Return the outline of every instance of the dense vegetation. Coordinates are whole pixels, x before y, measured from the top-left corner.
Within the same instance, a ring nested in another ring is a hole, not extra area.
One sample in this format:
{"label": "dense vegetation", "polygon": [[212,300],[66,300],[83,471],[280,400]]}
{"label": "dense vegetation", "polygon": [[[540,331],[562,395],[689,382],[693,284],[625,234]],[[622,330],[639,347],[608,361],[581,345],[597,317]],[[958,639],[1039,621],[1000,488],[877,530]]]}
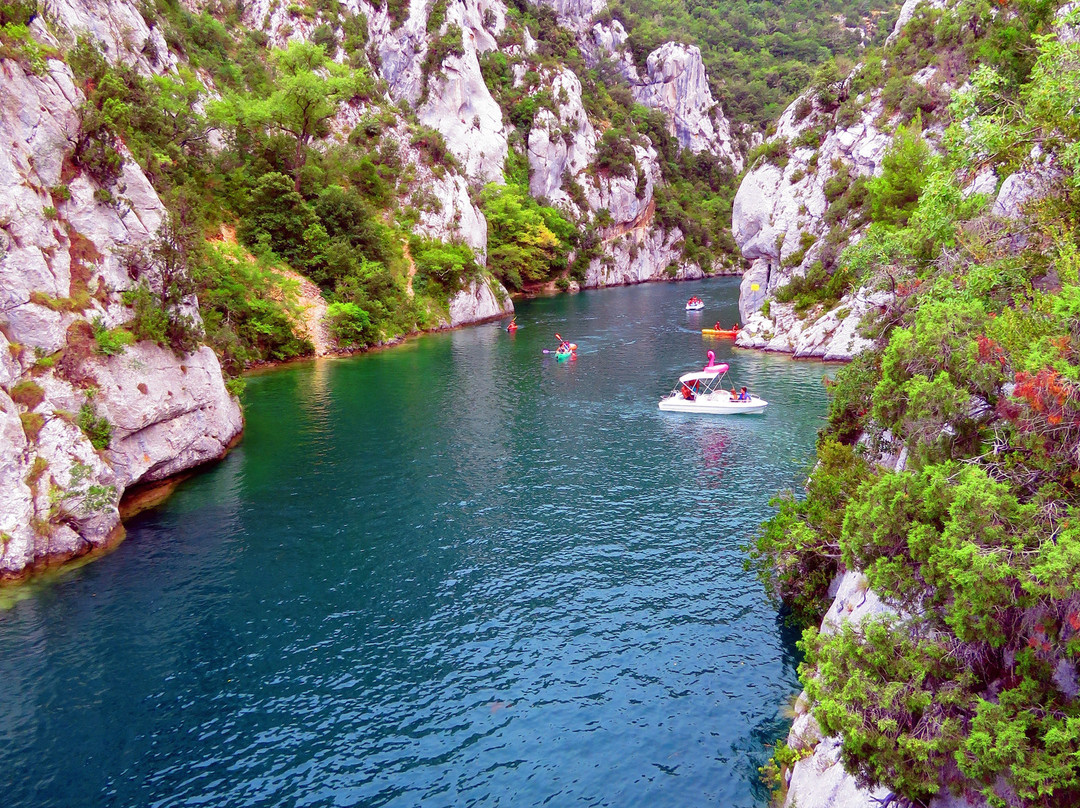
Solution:
{"label": "dense vegetation", "polygon": [[[735,266],[736,249],[730,234],[732,202],[736,188],[736,177],[731,167],[709,153],[696,154],[680,148],[676,139],[669,134],[664,114],[635,103],[627,79],[607,60],[589,69],[571,32],[559,27],[552,9],[520,0],[509,3],[507,26],[500,39],[501,50],[483,55],[481,64],[485,80],[512,127],[507,181],[518,186],[521,195],[528,196],[527,142],[538,113],[546,108],[557,114],[560,101],[552,89],[553,78],[566,67],[581,81],[583,104],[588,115],[602,133],[592,171],[596,176],[629,178],[643,191],[647,180],[635,155],[634,146],[653,147],[658,152],[662,183],[653,189],[656,206],[655,223],[665,230],[679,229],[683,234],[683,258],[708,268],[712,264]],[[553,211],[540,200],[539,211],[560,242],[555,252],[563,256],[573,256],[568,275],[580,281],[589,262],[599,254],[606,227],[611,224],[602,211],[595,219],[582,215],[570,223],[571,213],[557,212],[566,224],[553,220]],[[543,282],[564,273],[566,264],[537,262],[521,277]],[[576,178],[566,177],[563,186],[580,212],[587,208],[585,191]],[[535,54],[525,56],[522,48],[526,28],[539,45]],[[511,288],[517,288],[514,271],[502,272],[496,263],[491,269]],[[515,86],[512,78],[514,66],[524,67],[524,81]],[[507,56],[505,48],[518,45],[518,55]],[[670,39],[686,39],[673,33]],[[533,208],[526,199],[525,209]]]}
{"label": "dense vegetation", "polygon": [[[791,143],[779,138],[767,141],[749,153],[748,165],[762,159],[783,167],[795,147],[819,148],[828,130],[851,126],[873,103],[880,112],[875,122],[880,131],[896,130],[893,151],[885,156],[880,177],[859,176],[841,159],[819,169],[817,151],[810,158],[807,171],[828,170],[823,189],[828,206],[823,219],[829,230],[821,236],[817,259],[804,275],[798,275],[774,294],[777,301],[793,303],[796,315],[803,316],[820,305],[825,311],[835,307],[843,295],[853,290],[859,280],[859,268],[839,259],[846,243],[872,220],[880,226],[905,224],[929,174],[932,143],[922,137],[924,130],[934,141],[949,119],[950,90],[973,77],[980,67],[992,69],[1000,82],[1015,88],[1030,73],[1037,49],[1037,37],[1047,32],[1056,5],[1045,0],[1023,0],[1009,5],[1008,13],[1000,13],[998,5],[984,0],[960,0],[947,11],[924,4],[915,10],[909,22],[890,44],[870,47],[848,82],[832,61],[821,65],[813,80],[811,96],[803,98],[793,111],[802,131]],[[785,266],[798,266],[815,239],[804,233],[802,249],[785,259]],[[798,170],[791,175],[793,183],[803,178]],[[912,78],[923,70],[923,81]]]}
{"label": "dense vegetation", "polygon": [[[825,590],[837,571],[857,568],[895,613],[829,634],[806,630],[801,674],[823,730],[843,736],[844,764],[866,784],[884,784],[918,805],[944,790],[981,794],[993,805],[1058,806],[1080,804],[1080,539],[1075,526],[1080,507],[1080,230],[1080,45],[1028,24],[1054,8],[1023,3],[994,30],[1026,31],[1035,48],[1024,65],[1009,59],[986,62],[953,98],[940,156],[922,148],[916,126],[893,148],[894,170],[871,187],[871,225],[864,240],[844,252],[841,262],[860,281],[896,294],[863,325],[877,346],[839,373],[806,496],[781,498],[778,513],[765,527],[754,550],[761,574],[799,620],[816,621],[826,605]],[[990,217],[984,200],[960,193],[976,169],[990,166],[1001,176],[1031,165],[1047,180],[1046,193],[1015,219]],[[983,18],[944,16],[934,26],[963,27]],[[923,167],[915,194],[899,186],[915,173],[914,159]],[[961,4],[958,14],[978,11],[978,4]]]}
{"label": "dense vegetation", "polygon": [[[813,85],[822,120],[797,143],[769,142],[752,156],[783,163],[791,146],[810,145],[829,127],[854,120],[869,90],[880,90],[888,118],[902,122],[880,178],[858,181],[839,166],[827,185],[830,257],[781,294],[799,307],[836,299],[859,283],[894,294],[862,327],[876,346],[839,373],[806,496],[783,496],[753,551],[761,574],[799,622],[817,621],[836,573],[857,567],[896,613],[827,636],[807,630],[802,674],[823,729],[843,736],[845,764],[866,783],[884,784],[920,804],[943,789],[983,793],[995,806],[1080,804],[1080,536],[1080,116],[1080,47],[1050,34],[1051,0],[962,0],[947,11],[923,8],[890,47],[880,46],[897,3],[867,0],[860,4],[614,0],[607,14],[624,22],[638,66],[657,45],[672,39],[697,43],[728,116],[762,130],[799,91]],[[306,42],[271,50],[263,33],[240,26],[238,3],[195,14],[177,0],[147,0],[140,9],[184,67],[151,80],[123,62],[110,65],[88,39],[65,43],[62,54],[36,42],[29,33],[37,2],[0,1],[0,53],[42,73],[46,57],[65,57],[87,97],[54,199],[58,206],[71,195],[65,183],[81,170],[97,180],[99,202],[117,205],[124,148],[139,162],[170,208],[166,225],[146,250],[123,257],[136,286],[123,297],[136,315],[123,331],[83,322],[85,348],[110,356],[138,338],[189,351],[205,337],[233,375],[252,362],[298,356],[311,348],[297,333],[296,271],[316,282],[330,299],[330,329],[342,345],[362,346],[429,325],[462,283],[485,274],[470,247],[417,236],[418,213],[436,205],[423,182],[455,166],[444,141],[405,109],[391,105],[369,71],[366,22],[330,0],[295,7],[295,14],[324,20]],[[730,208],[736,178],[713,157],[680,151],[660,114],[635,104],[625,80],[609,63],[587,68],[571,33],[557,26],[551,9],[513,0],[499,49],[483,58],[484,77],[512,127],[506,184],[476,191],[489,225],[488,269],[514,290],[585,271],[611,219],[578,217],[529,197],[526,143],[539,111],[558,107],[551,80],[565,66],[579,76],[587,112],[603,132],[593,171],[645,185],[634,147],[655,147],[665,183],[655,191],[657,223],[684,232],[684,257],[703,264],[731,259]],[[1051,191],[1016,220],[989,217],[984,199],[959,192],[977,170],[993,166],[1001,177],[1032,164],[1051,181]],[[428,28],[435,40],[424,69],[423,92],[443,56],[460,51],[462,31],[444,23],[447,3],[434,3]],[[110,428],[89,404],[74,419],[98,447],[109,446]],[[85,307],[91,292],[74,281],[70,299],[36,301],[69,310]],[[329,124],[345,106],[359,114],[355,129],[332,138]],[[862,46],[860,26],[874,42],[849,86],[841,80]],[[506,55],[528,29],[539,44],[535,55]],[[29,381],[11,393],[31,409],[44,391]],[[869,226],[859,244],[842,251],[852,220]],[[203,334],[185,310],[192,293],[200,300]],[[41,414],[22,413],[28,436],[41,429]],[[568,182],[567,193],[584,212],[584,188]],[[387,9],[399,25],[409,4],[392,0]],[[913,73],[934,66],[931,82],[913,82]],[[929,141],[926,129],[949,124],[942,139]]]}
{"label": "dense vegetation", "polygon": [[648,54],[666,41],[685,41],[699,47],[717,99],[730,119],[762,130],[775,121],[791,101],[809,86],[820,66],[836,59],[849,66],[860,55],[865,40],[880,43],[890,32],[900,5],[894,0],[863,0],[859,3],[758,0],[723,0],[706,3],[690,2],[673,3],[662,0],[613,0],[606,15],[619,19],[630,34],[628,44],[638,65],[643,67]]}
{"label": "dense vegetation", "polygon": [[[169,210],[169,221],[150,248],[124,257],[130,273],[140,284],[124,296],[136,315],[128,327],[134,336],[188,351],[203,338],[216,349],[228,374],[236,374],[252,362],[290,358],[312,350],[301,328],[294,271],[317,282],[331,302],[331,327],[340,345],[361,347],[433,324],[462,282],[484,274],[468,246],[441,245],[459,256],[460,272],[435,271],[421,248],[416,296],[410,294],[405,248],[421,210],[435,203],[421,181],[426,172],[440,177],[453,162],[437,132],[420,126],[410,112],[389,104],[370,77],[365,50],[367,33],[364,17],[345,14],[335,2],[320,3],[318,13],[335,22],[318,27],[308,42],[293,42],[284,50],[268,48],[265,35],[240,26],[237,7],[196,15],[174,0],[157,0],[140,8],[148,25],[160,28],[171,51],[185,60],[178,71],[148,78],[122,60],[110,65],[92,40],[80,36],[63,54],[86,94],[64,177],[85,171],[99,184],[98,200],[120,205],[118,185],[125,146],[149,176]],[[35,72],[43,70],[40,51],[25,27],[36,5],[22,0],[3,7],[3,46]],[[365,112],[348,138],[330,138],[330,123],[346,105]],[[204,326],[201,334],[183,308],[191,294],[197,294]],[[66,184],[51,190],[58,205],[68,197]],[[211,75],[214,85],[205,87],[195,68]],[[151,49],[143,53],[154,63],[164,57]]]}
{"label": "dense vegetation", "polygon": [[[496,220],[488,271],[459,243],[436,249],[410,242],[420,213],[438,207],[423,179],[458,167],[438,133],[419,125],[408,105],[391,105],[384,84],[372,78],[366,19],[333,0],[314,0],[287,6],[291,19],[317,23],[306,41],[279,51],[268,47],[266,34],[241,24],[243,4],[226,2],[197,13],[176,0],[143,0],[139,8],[147,24],[160,30],[170,54],[148,42],[141,55],[160,67],[169,55],[180,58],[180,69],[150,79],[122,61],[109,65],[88,38],[64,44],[64,53],[87,95],[67,172],[87,172],[101,185],[100,200],[115,203],[125,145],[184,224],[183,257],[191,263],[191,280],[129,295],[140,313],[134,330],[182,350],[198,337],[183,323],[181,300],[197,293],[208,337],[232,373],[253,361],[288,358],[311,348],[297,335],[296,285],[287,276],[293,270],[317,281],[331,301],[332,330],[342,344],[362,346],[433,324],[458,284],[492,273],[512,289],[583,277],[610,234],[604,211],[588,216],[582,187],[572,178],[565,185],[579,212],[561,211],[528,196],[527,140],[538,111],[558,106],[550,85],[556,72],[568,68],[581,79],[586,110],[603,133],[593,171],[604,176],[629,178],[644,193],[646,178],[634,148],[651,145],[658,151],[662,182],[654,189],[655,221],[663,230],[681,230],[683,258],[705,267],[736,264],[729,219],[736,177],[714,157],[680,150],[660,113],[635,105],[625,80],[609,62],[587,69],[573,33],[559,27],[552,9],[523,0],[511,0],[499,50],[483,56],[484,76],[512,126],[506,190],[475,193],[487,216]],[[624,3],[611,8],[632,33],[629,44],[638,62],[664,40],[689,40],[701,45],[720,97],[737,120],[760,125],[804,84],[818,63],[856,52],[861,45],[853,21],[878,33],[889,26],[871,1],[839,23],[833,7],[793,8],[764,3],[709,9],[691,4]],[[33,0],[10,0],[0,7],[0,48],[41,72],[51,51],[35,42],[26,27],[39,5]],[[462,50],[462,30],[447,22],[447,3],[433,3],[426,30],[432,41],[422,65],[422,100],[443,59]],[[332,122],[345,107],[364,111],[346,141],[329,130]],[[132,264],[150,278],[166,256],[151,250]],[[507,56],[509,46],[523,44],[527,28],[538,44],[535,54]],[[406,3],[390,2],[392,25],[400,25],[409,11]],[[221,234],[237,233],[245,251],[218,242]],[[243,288],[258,290],[258,305],[237,296]],[[512,67],[525,65],[525,81],[514,86]],[[412,286],[406,243],[417,262]],[[65,185],[53,190],[62,201]]]}

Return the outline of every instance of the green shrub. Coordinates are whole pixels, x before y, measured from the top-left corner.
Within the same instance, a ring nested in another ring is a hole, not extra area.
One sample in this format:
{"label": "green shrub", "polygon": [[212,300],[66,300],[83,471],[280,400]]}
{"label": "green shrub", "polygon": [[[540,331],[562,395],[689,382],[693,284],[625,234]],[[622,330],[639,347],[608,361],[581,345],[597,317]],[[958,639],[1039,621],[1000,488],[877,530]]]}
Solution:
{"label": "green shrub", "polygon": [[1,0],[0,5],[0,26],[28,26],[38,14],[39,8],[39,0]]}
{"label": "green shrub", "polygon": [[146,340],[162,345],[168,345],[169,314],[162,306],[158,297],[145,282],[122,293],[122,302],[134,310],[134,317],[125,324],[136,341]]}
{"label": "green shrub", "polygon": [[302,318],[297,299],[297,286],[264,262],[254,261],[239,248],[215,243],[192,271],[207,340],[219,355],[223,368],[228,375],[236,376],[250,363],[271,360],[280,361],[304,355],[313,349],[307,339],[296,336],[296,325]]}
{"label": "green shrub", "polygon": [[464,56],[463,32],[461,26],[455,23],[447,26],[446,32],[432,41],[429,45],[422,67],[422,89],[419,103],[423,104],[427,99],[430,86],[430,78],[434,72],[438,70],[445,60],[451,56]]}
{"label": "green shrub", "polygon": [[827,439],[818,445],[818,463],[808,478],[806,499],[797,499],[790,490],[769,503],[779,509],[777,514],[763,524],[761,532],[750,550],[751,563],[764,583],[767,591],[788,609],[792,621],[805,626],[820,621],[826,602],[826,593],[832,580],[840,570],[840,542],[845,506],[869,473],[869,467],[849,446]]}
{"label": "green shrub", "polygon": [[102,355],[111,356],[122,354],[127,346],[133,344],[135,338],[132,332],[122,329],[107,329],[101,317],[96,317],[93,323],[93,332],[97,343],[96,352]]}
{"label": "green shrub", "polygon": [[19,416],[24,433],[28,441],[35,444],[39,435],[45,424],[45,420],[42,414],[34,412],[21,412]]}
{"label": "green shrub", "polygon": [[463,244],[444,243],[414,237],[411,241],[410,246],[416,269],[414,283],[420,291],[442,299],[447,299],[459,290],[464,282],[477,278],[480,271],[471,248]]}
{"label": "green shrub", "polygon": [[625,132],[609,128],[602,136],[597,145],[596,157],[593,164],[597,170],[610,176],[632,178],[638,173],[638,168],[632,140]]}
{"label": "green shrub", "polygon": [[97,416],[94,406],[90,402],[86,402],[81,407],[77,417],[77,424],[90,441],[93,447],[98,450],[104,450],[111,444],[112,426],[106,418]]}
{"label": "green shrub", "polygon": [[484,213],[488,223],[488,267],[504,285],[511,289],[520,289],[524,284],[543,281],[566,270],[568,253],[576,234],[575,228],[555,209],[539,205],[515,185],[498,186],[490,184],[484,188],[481,196]]}
{"label": "green shrub", "polygon": [[353,302],[334,302],[328,307],[327,318],[331,333],[339,345],[346,347],[362,347],[368,344],[371,338],[371,323],[369,314]]}
{"label": "green shrub", "polygon": [[747,156],[746,163],[747,167],[754,167],[759,160],[768,163],[772,163],[781,169],[787,166],[790,158],[790,147],[786,138],[773,138],[750,150]]}
{"label": "green shrub", "polygon": [[314,29],[309,37],[311,42],[324,48],[327,54],[332,56],[337,52],[338,46],[338,41],[337,34],[333,26],[323,23]]}
{"label": "green shrub", "polygon": [[911,127],[899,127],[890,148],[883,158],[881,175],[868,181],[867,186],[871,209],[875,221],[891,225],[904,225],[913,211],[930,170],[932,155],[930,148],[921,135],[921,118],[917,113]]}
{"label": "green shrub", "polygon": [[437,34],[445,21],[448,3],[448,0],[435,0],[431,7],[426,25],[426,29],[429,34]]}

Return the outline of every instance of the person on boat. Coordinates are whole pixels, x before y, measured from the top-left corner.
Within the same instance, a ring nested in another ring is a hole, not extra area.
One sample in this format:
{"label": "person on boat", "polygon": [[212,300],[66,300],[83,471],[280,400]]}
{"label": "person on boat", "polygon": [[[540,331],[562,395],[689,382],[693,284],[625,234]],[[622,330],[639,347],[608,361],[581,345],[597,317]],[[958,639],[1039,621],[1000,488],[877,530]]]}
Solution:
{"label": "person on boat", "polygon": [[718,331],[722,331],[721,326],[719,322],[717,321],[714,325],[714,330]]}
{"label": "person on boat", "polygon": [[750,395],[747,390],[747,387],[743,386],[739,394],[738,399],[740,401],[750,401]]}
{"label": "person on boat", "polygon": [[735,401],[739,400],[738,398],[738,394],[734,386],[733,386],[730,392],[730,401]]}

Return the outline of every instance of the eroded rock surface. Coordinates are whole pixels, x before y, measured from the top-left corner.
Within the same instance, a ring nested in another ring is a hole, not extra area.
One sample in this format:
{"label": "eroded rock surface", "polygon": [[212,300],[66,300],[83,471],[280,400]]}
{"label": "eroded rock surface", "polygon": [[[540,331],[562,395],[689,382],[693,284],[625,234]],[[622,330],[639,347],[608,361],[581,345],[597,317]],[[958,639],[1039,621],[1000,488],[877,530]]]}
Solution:
{"label": "eroded rock surface", "polygon": [[646,106],[663,111],[669,120],[669,132],[679,141],[681,146],[695,152],[708,151],[732,165],[736,172],[743,170],[743,162],[734,145],[729,123],[711,93],[700,51],[697,47],[673,42],[669,42],[652,52],[647,59],[646,76],[631,87],[635,99]]}
{"label": "eroded rock surface", "polygon": [[[149,343],[130,346],[111,358],[98,354],[93,330],[124,324],[133,314],[120,300],[120,293],[133,285],[123,256],[130,250],[145,248],[160,228],[166,212],[146,177],[130,158],[111,190],[113,201],[104,203],[95,194],[97,183],[70,164],[71,139],[78,127],[77,108],[84,98],[66,64],[50,59],[44,75],[34,75],[13,60],[0,61],[0,141],[8,146],[0,151],[0,320],[0,442],[0,578],[20,576],[33,568],[87,552],[119,534],[118,500],[127,486],[144,480],[159,479],[220,456],[243,428],[238,402],[227,393],[217,359],[207,347],[186,358]],[[129,17],[127,3],[113,3],[109,32]],[[95,448],[90,438],[96,428],[113,432],[107,449]],[[67,24],[83,24],[85,17],[76,15]]]}
{"label": "eroded rock surface", "polygon": [[498,282],[489,278],[483,280],[470,282],[468,286],[451,299],[449,307],[449,326],[454,327],[468,323],[480,322],[512,314],[514,309],[508,293]]}

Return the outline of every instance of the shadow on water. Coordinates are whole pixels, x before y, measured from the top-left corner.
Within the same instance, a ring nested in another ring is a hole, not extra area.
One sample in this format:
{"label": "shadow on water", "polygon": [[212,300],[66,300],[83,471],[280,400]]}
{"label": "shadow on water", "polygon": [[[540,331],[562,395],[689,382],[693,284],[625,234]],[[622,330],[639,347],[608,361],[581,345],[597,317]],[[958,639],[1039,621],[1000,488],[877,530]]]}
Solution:
{"label": "shadow on water", "polygon": [[[737,280],[620,289],[530,301],[520,305],[516,335],[496,323],[418,339],[391,351],[290,367],[249,380],[246,440],[224,462],[184,483],[164,506],[131,519],[128,540],[111,555],[31,593],[0,614],[1,767],[8,775],[7,805],[477,805],[762,806],[768,801],[756,771],[786,728],[786,705],[797,690],[795,641],[744,566],[744,552],[776,491],[799,484],[825,411],[822,366],[740,351],[700,335],[701,324],[736,321]],[[772,402],[762,417],[689,417],[659,412],[655,404],[681,373],[702,365],[708,347],[732,365],[732,376]],[[580,345],[578,359],[560,364],[550,354],[557,332]],[[696,319],[682,309],[691,293],[708,303]]]}

